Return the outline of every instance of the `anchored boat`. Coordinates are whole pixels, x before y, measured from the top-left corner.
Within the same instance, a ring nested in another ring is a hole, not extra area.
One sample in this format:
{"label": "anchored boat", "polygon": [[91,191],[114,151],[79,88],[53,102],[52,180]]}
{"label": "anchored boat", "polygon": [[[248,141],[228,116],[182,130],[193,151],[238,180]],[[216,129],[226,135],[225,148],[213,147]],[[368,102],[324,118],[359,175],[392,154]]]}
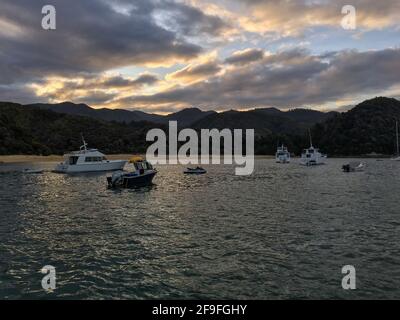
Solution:
{"label": "anchored boat", "polygon": [[325,164],[325,160],[327,159],[327,155],[320,153],[318,148],[314,148],[312,142],[311,132],[309,132],[310,140],[310,146],[308,149],[304,149],[301,156],[300,163],[302,165],[308,166],[319,165]]}
{"label": "anchored boat", "polygon": [[147,186],[152,184],[152,181],[157,172],[149,162],[145,160],[141,157],[132,157],[129,162],[132,166],[132,171],[118,171],[107,177],[108,188],[116,188],[120,187],[125,188],[137,188]]}
{"label": "anchored boat", "polygon": [[127,161],[123,160],[107,160],[106,156],[102,153],[95,149],[88,149],[87,144],[82,136],[83,145],[81,146],[79,151],[74,151],[70,153],[64,155],[64,161],[56,166],[54,172],[63,173],[77,173],[92,172],[111,171],[122,170],[125,165]]}
{"label": "anchored boat", "polygon": [[356,160],[355,162],[351,162],[348,164],[342,166],[342,170],[345,172],[361,172],[365,170],[366,164],[362,162],[357,162]]}
{"label": "anchored boat", "polygon": [[184,174],[204,174],[208,172],[203,168],[201,167],[195,167],[197,168],[187,168],[184,172]]}
{"label": "anchored boat", "polygon": [[291,157],[287,147],[285,147],[282,143],[282,146],[277,148],[276,157],[276,162],[279,163],[290,163]]}

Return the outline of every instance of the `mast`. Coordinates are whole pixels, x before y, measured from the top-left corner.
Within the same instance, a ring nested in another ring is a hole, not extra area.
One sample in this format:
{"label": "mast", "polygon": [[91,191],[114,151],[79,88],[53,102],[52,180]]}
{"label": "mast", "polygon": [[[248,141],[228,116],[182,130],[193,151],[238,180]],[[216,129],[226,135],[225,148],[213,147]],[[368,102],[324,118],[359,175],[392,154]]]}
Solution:
{"label": "mast", "polygon": [[81,132],[81,137],[83,142],[83,146],[82,144],[81,149],[83,148],[85,152],[86,150],[87,152],[87,143],[85,142],[83,134]]}
{"label": "mast", "polygon": [[308,132],[309,131],[310,145],[311,149],[313,147],[312,142],[311,130],[309,128]]}
{"label": "mast", "polygon": [[396,119],[396,138],[397,152],[397,156],[400,156],[399,143],[399,131],[398,126],[398,122]]}

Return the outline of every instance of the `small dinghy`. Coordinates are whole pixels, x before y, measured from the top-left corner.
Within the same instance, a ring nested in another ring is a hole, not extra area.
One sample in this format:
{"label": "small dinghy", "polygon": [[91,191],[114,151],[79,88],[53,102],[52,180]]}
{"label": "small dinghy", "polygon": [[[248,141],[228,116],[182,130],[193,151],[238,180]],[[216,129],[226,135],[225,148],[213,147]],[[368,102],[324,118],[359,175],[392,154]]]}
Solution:
{"label": "small dinghy", "polygon": [[344,172],[361,172],[365,170],[366,164],[362,162],[349,162],[351,163],[342,166],[343,173]]}
{"label": "small dinghy", "polygon": [[198,167],[194,168],[187,168],[184,172],[184,174],[205,174],[207,172],[204,168]]}
{"label": "small dinghy", "polygon": [[42,174],[44,170],[42,169],[29,169],[27,168],[22,171],[22,172],[26,174]]}

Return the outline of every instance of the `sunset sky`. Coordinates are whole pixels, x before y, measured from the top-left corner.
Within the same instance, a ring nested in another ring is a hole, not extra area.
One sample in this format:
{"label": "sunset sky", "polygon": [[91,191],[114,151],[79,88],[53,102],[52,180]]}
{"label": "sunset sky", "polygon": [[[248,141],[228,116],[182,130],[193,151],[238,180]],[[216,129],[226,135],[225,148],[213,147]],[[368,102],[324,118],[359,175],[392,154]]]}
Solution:
{"label": "sunset sky", "polygon": [[[261,107],[276,107],[283,109],[298,107],[309,107],[324,110],[339,109],[378,95],[400,97],[400,0],[297,0],[105,0],[66,1],[0,0],[0,101],[10,101],[22,103],[71,101],[99,107],[133,109],[159,113],[168,113],[187,107],[198,107],[205,110],[247,109]],[[45,30],[41,28],[42,8],[46,3],[56,7],[56,30]],[[356,8],[357,18],[356,30],[345,30],[341,25],[343,6],[350,4]]]}

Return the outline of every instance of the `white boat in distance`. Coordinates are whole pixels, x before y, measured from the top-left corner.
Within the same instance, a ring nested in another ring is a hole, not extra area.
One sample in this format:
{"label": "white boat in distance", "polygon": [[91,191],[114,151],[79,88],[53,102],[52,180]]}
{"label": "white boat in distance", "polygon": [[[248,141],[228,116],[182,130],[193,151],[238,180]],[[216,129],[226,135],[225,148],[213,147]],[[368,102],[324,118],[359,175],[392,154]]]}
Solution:
{"label": "white boat in distance", "polygon": [[290,152],[289,152],[287,147],[285,147],[282,143],[282,146],[277,148],[276,157],[276,163],[290,163],[291,159],[291,157]]}
{"label": "white boat in distance", "polygon": [[61,173],[77,173],[92,172],[111,171],[122,170],[125,165],[127,161],[123,160],[107,160],[104,154],[100,152],[96,149],[87,149],[87,144],[82,135],[83,144],[78,151],[74,151],[68,154],[64,154],[64,161],[56,166],[54,172]]}
{"label": "white boat in distance", "polygon": [[396,148],[397,153],[395,157],[391,158],[391,160],[396,161],[400,161],[400,157],[399,140],[399,136],[398,121],[396,121],[396,144],[397,148]]}
{"label": "white boat in distance", "polygon": [[308,166],[319,165],[325,164],[325,160],[327,159],[327,155],[320,153],[318,148],[314,148],[312,142],[311,132],[309,132],[310,140],[310,146],[308,149],[304,149],[301,156],[300,163],[302,165]]}

